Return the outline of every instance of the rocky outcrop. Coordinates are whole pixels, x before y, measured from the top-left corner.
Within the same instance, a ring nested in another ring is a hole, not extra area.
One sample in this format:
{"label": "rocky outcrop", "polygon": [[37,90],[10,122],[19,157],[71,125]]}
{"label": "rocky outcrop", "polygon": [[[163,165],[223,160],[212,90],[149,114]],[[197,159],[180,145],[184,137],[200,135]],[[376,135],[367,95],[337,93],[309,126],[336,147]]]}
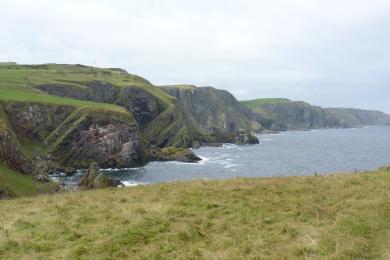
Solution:
{"label": "rocky outcrop", "polygon": [[53,155],[60,164],[76,168],[86,168],[92,161],[99,161],[100,165],[105,168],[115,167],[116,168],[136,166],[141,165],[147,162],[148,158],[147,152],[138,130],[136,123],[127,115],[113,112],[101,111],[89,111],[84,113],[82,119],[77,119],[77,122],[68,131],[63,137],[61,142],[57,143],[52,151]]}
{"label": "rocky outcrop", "polygon": [[95,162],[93,162],[89,167],[85,175],[80,179],[78,184],[80,188],[89,189],[100,189],[104,188],[115,187],[117,186],[113,180],[105,176],[101,173],[100,174],[99,165]]}
{"label": "rocky outcrop", "polygon": [[195,163],[201,161],[201,158],[200,158],[194,154],[191,150],[184,148],[167,147],[161,149],[155,148],[151,150],[151,159],[157,161],[179,161],[184,162]]}

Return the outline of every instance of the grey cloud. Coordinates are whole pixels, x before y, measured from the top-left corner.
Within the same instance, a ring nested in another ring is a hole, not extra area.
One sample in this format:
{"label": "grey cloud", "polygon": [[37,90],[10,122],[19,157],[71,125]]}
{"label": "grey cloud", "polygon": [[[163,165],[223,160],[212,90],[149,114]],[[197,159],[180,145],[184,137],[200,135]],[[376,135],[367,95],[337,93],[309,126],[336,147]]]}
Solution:
{"label": "grey cloud", "polygon": [[147,78],[156,84],[185,83],[200,85],[212,85],[229,90],[240,99],[259,97],[284,97],[301,100],[324,106],[350,106],[390,111],[389,71],[390,65],[390,35],[389,26],[390,2],[383,0],[370,1],[360,0],[312,0],[288,0],[266,1],[249,0],[237,1],[176,0],[114,1],[96,1],[17,0],[2,2],[0,11],[1,23],[0,59],[6,60],[10,56],[19,63],[42,63],[49,62],[94,64],[94,60],[102,67],[121,67]]}

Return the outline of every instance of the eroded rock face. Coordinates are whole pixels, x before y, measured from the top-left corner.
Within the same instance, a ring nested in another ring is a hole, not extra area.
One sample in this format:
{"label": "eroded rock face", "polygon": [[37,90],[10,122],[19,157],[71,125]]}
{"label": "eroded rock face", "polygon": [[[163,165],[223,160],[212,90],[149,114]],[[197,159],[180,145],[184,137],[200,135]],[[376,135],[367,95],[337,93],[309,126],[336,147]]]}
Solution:
{"label": "eroded rock face", "polygon": [[12,102],[5,105],[4,109],[14,130],[19,134],[26,137],[30,138],[34,141],[41,142],[59,125],[68,117],[71,112],[72,112],[73,108],[69,106],[53,106],[38,104],[29,104],[16,102]]}
{"label": "eroded rock face", "polygon": [[251,125],[249,120],[246,116],[246,113],[252,113],[247,108],[241,105],[228,91],[216,89],[211,87],[196,87],[188,88],[166,87],[162,87],[163,90],[169,94],[177,98],[180,102],[185,111],[192,115],[195,120],[198,124],[202,131],[210,133],[216,128],[222,131],[232,133],[243,130],[251,130]]}
{"label": "eroded rock face", "polygon": [[9,167],[24,173],[31,174],[32,170],[31,162],[22,155],[19,145],[15,136],[10,132],[6,130],[2,130],[4,131],[0,131],[0,160],[6,164]]}
{"label": "eroded rock face", "polygon": [[98,161],[101,166],[105,168],[116,167],[114,168],[126,167],[143,164],[147,160],[144,148],[137,129],[136,125],[116,119],[115,116],[105,119],[98,117],[88,116],[79,126],[69,133],[63,141],[56,148],[53,154],[62,165],[70,166],[76,168],[86,168],[92,161]]}
{"label": "eroded rock face", "polygon": [[152,121],[161,111],[160,110],[162,109],[157,98],[146,91],[142,89],[134,88],[124,88],[121,92],[117,99],[115,100],[115,104],[124,107],[129,111],[131,111],[137,122],[140,126],[142,128]]}
{"label": "eroded rock face", "polygon": [[151,120],[157,116],[160,111],[160,105],[157,98],[145,90],[135,87],[119,89],[108,83],[103,81],[88,82],[84,88],[77,87],[70,85],[61,84],[53,85],[45,85],[37,86],[37,88],[53,95],[78,99],[100,102],[116,104],[125,108],[133,114],[140,127],[146,126]]}
{"label": "eroded rock face", "polygon": [[110,84],[106,82],[100,81],[89,82],[84,88],[77,87],[72,85],[60,84],[54,84],[37,86],[37,88],[46,92],[53,95],[66,97],[84,100],[96,101],[97,102],[112,103],[115,99],[119,91],[119,90]]}
{"label": "eroded rock face", "polygon": [[179,105],[192,120],[193,124],[201,137],[199,141],[206,145],[212,144],[229,143],[256,143],[256,138],[249,133],[253,130],[259,131],[261,127],[254,119],[254,113],[245,107],[236,100],[232,94],[224,90],[220,90],[210,87],[190,87],[182,88],[173,86],[161,87],[167,93],[177,98]]}

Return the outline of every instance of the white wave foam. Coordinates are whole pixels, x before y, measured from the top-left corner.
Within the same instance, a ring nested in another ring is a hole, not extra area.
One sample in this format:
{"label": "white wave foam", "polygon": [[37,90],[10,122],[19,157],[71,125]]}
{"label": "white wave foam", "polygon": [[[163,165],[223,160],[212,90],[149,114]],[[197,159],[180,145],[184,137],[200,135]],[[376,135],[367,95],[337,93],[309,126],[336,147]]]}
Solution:
{"label": "white wave foam", "polygon": [[232,168],[238,166],[238,164],[229,164],[231,163],[227,164],[223,167],[227,169],[229,168]]}
{"label": "white wave foam", "polygon": [[200,156],[198,154],[198,157],[202,160],[198,162],[198,164],[203,165],[209,162],[210,160],[211,159],[206,157]]}
{"label": "white wave foam", "polygon": [[133,181],[131,180],[127,181],[121,181],[123,184],[124,185],[127,187],[131,187],[141,185],[145,185],[145,183]]}
{"label": "white wave foam", "polygon": [[101,171],[105,171],[114,172],[119,171],[134,170],[138,170],[142,168],[143,167],[134,167],[132,168],[103,168],[99,170]]}
{"label": "white wave foam", "polygon": [[234,148],[237,148],[237,145],[235,144],[224,144],[223,143],[222,148],[230,149]]}

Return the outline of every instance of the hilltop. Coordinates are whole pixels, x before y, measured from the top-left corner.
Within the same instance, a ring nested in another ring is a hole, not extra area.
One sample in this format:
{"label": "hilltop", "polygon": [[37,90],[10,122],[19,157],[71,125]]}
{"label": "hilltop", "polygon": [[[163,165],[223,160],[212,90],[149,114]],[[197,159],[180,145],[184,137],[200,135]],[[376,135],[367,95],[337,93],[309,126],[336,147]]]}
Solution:
{"label": "hilltop", "polygon": [[304,258],[319,259],[367,259],[388,258],[390,237],[390,168],[384,168],[377,171],[354,174],[339,174],[328,176],[290,177],[263,179],[242,179],[211,181],[197,181],[141,186],[130,188],[97,190],[84,192],[76,192],[3,201],[0,205],[0,258],[56,259],[93,258],[138,259],[161,259],[217,258],[232,259],[245,258],[300,259]]}

